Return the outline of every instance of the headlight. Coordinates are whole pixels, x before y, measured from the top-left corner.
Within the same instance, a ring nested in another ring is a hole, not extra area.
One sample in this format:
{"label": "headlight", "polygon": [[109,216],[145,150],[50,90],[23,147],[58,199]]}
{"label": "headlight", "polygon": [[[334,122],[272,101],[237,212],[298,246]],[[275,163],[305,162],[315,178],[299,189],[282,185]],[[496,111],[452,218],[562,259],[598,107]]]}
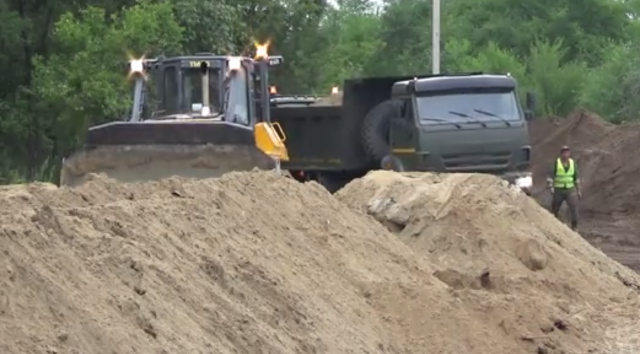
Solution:
{"label": "headlight", "polygon": [[526,176],[524,177],[520,177],[516,178],[515,183],[516,186],[523,189],[526,188],[531,188],[533,185],[532,177],[530,176]]}

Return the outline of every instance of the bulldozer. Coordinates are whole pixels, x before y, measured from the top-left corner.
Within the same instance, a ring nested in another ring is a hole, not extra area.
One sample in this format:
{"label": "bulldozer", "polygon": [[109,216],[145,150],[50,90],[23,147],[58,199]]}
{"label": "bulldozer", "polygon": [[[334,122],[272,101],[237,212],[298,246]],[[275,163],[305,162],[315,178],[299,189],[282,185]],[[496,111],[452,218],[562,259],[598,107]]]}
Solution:
{"label": "bulldozer", "polygon": [[64,186],[76,186],[85,182],[89,174],[102,174],[122,182],[135,182],[155,180],[176,176],[199,178],[217,177],[227,172],[260,169],[279,169],[281,161],[288,161],[288,152],[284,143],[286,136],[279,124],[270,122],[269,68],[283,63],[283,56],[268,56],[267,45],[257,46],[256,57],[222,56],[209,53],[181,56],[133,59],[129,61],[129,77],[134,80],[133,101],[130,117],[125,119],[94,126],[87,130],[84,147],[63,159],[60,182]]}

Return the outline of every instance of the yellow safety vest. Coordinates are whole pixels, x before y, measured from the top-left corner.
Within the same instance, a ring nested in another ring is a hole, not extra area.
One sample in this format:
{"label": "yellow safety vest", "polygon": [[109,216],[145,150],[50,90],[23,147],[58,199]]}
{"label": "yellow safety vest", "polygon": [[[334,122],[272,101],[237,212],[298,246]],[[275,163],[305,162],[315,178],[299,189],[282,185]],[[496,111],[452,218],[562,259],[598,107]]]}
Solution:
{"label": "yellow safety vest", "polygon": [[561,188],[570,189],[575,187],[574,177],[575,171],[575,164],[573,159],[569,159],[569,167],[566,171],[561,159],[558,157],[557,161],[555,177],[554,182],[554,188]]}

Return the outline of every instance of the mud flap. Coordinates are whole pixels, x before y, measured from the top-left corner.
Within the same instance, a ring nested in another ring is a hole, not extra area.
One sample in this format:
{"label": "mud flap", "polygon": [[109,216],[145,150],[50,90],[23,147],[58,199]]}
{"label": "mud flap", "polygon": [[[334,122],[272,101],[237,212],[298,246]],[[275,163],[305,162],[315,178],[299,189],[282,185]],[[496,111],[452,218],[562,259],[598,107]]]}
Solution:
{"label": "mud flap", "polygon": [[60,184],[64,186],[76,186],[85,182],[88,174],[104,174],[108,177],[123,182],[137,182],[158,180],[175,176],[189,178],[209,178],[218,177],[230,171],[247,171],[255,168],[262,169],[274,169],[274,160],[253,145],[221,145],[207,144],[205,145],[108,145],[79,151],[64,160],[61,173]]}

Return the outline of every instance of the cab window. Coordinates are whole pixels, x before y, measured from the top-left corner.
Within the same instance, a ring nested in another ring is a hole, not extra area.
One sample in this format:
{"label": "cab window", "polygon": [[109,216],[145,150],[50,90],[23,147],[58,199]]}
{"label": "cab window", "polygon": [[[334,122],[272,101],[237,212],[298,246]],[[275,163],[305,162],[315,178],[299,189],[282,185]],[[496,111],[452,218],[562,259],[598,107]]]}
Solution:
{"label": "cab window", "polygon": [[177,91],[178,87],[176,74],[177,72],[176,67],[171,66],[164,68],[163,83],[163,94],[162,101],[165,112],[170,114],[174,113],[178,111],[178,93]]}
{"label": "cab window", "polygon": [[246,125],[251,124],[249,117],[249,95],[248,76],[245,68],[232,76],[228,83],[228,91],[229,95],[227,111],[227,120],[236,123]]}
{"label": "cab window", "polygon": [[[203,88],[202,84],[203,78],[203,74],[200,68],[188,68],[184,70],[183,84],[184,100],[182,109],[186,111],[192,111],[194,106],[203,105]],[[215,69],[209,69],[209,97],[210,109],[212,113],[221,111],[220,98],[220,71]]]}
{"label": "cab window", "polygon": [[484,122],[497,121],[517,121],[522,119],[517,99],[513,90],[489,90],[482,91],[447,93],[436,94],[425,96],[421,96],[417,98],[418,111],[420,118],[421,124],[446,124],[451,122],[462,123],[478,121]]}

